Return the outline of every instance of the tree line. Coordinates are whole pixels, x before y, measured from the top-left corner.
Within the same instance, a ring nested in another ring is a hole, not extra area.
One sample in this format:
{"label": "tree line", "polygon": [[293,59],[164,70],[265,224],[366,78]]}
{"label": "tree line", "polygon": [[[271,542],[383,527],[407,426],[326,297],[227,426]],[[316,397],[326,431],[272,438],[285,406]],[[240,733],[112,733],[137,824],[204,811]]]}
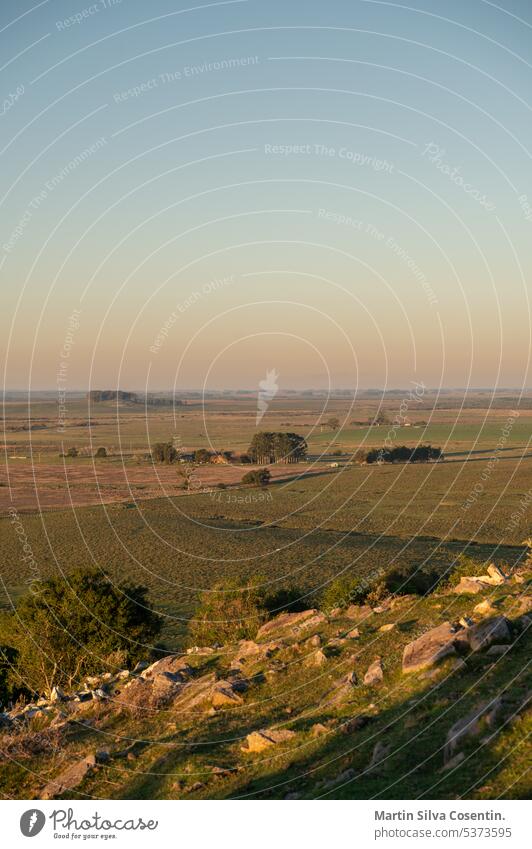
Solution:
{"label": "tree line", "polygon": [[365,457],[365,462],[369,464],[378,463],[390,463],[405,462],[420,463],[439,460],[443,458],[443,453],[441,448],[430,446],[432,445],[421,445],[414,448],[409,448],[406,446],[400,446],[393,448],[375,448],[370,450]]}

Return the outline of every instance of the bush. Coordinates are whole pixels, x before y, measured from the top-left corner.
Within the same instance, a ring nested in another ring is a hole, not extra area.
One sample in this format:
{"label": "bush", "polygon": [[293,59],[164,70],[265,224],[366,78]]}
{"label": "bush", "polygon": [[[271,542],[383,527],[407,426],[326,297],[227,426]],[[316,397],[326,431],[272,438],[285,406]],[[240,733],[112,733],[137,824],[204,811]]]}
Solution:
{"label": "bush", "polygon": [[199,645],[228,644],[243,639],[254,639],[259,627],[267,619],[267,613],[260,590],[258,589],[259,579],[255,578],[248,581],[228,580],[215,584],[212,590],[201,594],[198,606],[188,628],[192,644]]}
{"label": "bush", "polygon": [[150,645],[161,630],[162,619],[149,608],[144,587],[114,584],[97,570],[77,570],[67,578],[59,577],[42,582],[38,594],[24,596],[17,606],[16,614],[11,623],[13,645],[17,652],[16,666],[22,680],[33,692],[49,694],[55,685],[69,689],[82,678],[90,674],[100,673],[105,662],[112,666],[119,650],[124,664],[131,664],[150,655]]}
{"label": "bush", "polygon": [[95,454],[95,458],[106,458],[107,456],[107,452],[105,447],[101,446],[97,449],[97,450]]}
{"label": "bush", "polygon": [[323,591],[319,603],[320,609],[323,611],[347,607],[352,604],[362,604],[371,588],[369,583],[364,579],[356,576],[348,575],[344,575],[337,578],[328,584]]}
{"label": "bush", "polygon": [[426,595],[433,591],[439,584],[441,580],[441,573],[429,567],[423,569],[419,569],[408,567],[397,567],[387,572],[384,578],[384,583],[389,594],[402,595]]}
{"label": "bush", "polygon": [[209,463],[211,459],[211,452],[206,449],[202,448],[194,451],[194,458],[195,462],[200,463]]}
{"label": "bush", "polygon": [[458,585],[462,577],[470,577],[477,576],[485,571],[485,564],[480,563],[467,555],[461,554],[458,558],[457,562],[445,576],[442,583],[445,587],[450,588]]}
{"label": "bush", "polygon": [[275,616],[283,612],[300,612],[306,610],[312,606],[308,598],[300,588],[293,586],[294,587],[282,588],[264,597],[264,606],[270,615]]}
{"label": "bush", "polygon": [[0,708],[5,709],[9,703],[15,703],[19,698],[29,696],[29,691],[24,687],[19,675],[17,675],[16,666],[18,653],[15,648],[9,645],[0,645]]}
{"label": "bush", "polygon": [[264,469],[255,470],[248,472],[244,475],[241,482],[244,484],[253,484],[257,486],[265,486],[269,484],[272,475],[268,469],[262,468]]}

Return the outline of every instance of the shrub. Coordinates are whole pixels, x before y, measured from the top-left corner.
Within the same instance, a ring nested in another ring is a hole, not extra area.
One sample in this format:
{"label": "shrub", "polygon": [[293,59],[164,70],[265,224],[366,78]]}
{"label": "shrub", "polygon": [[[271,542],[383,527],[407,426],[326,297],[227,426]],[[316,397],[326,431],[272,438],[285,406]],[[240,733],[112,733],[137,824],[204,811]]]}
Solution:
{"label": "shrub", "polygon": [[313,606],[301,588],[293,586],[292,587],[282,588],[264,597],[264,606],[270,615],[274,616],[284,612],[301,612]]}
{"label": "shrub", "polygon": [[265,486],[269,484],[272,475],[268,469],[262,468],[264,469],[255,470],[248,472],[244,475],[241,482],[244,484],[253,484],[257,486]]}
{"label": "shrub", "polygon": [[0,645],[0,708],[4,709],[8,704],[16,702],[19,698],[29,696],[29,691],[24,687],[19,675],[17,676],[16,667],[18,652],[11,645]]}
{"label": "shrub", "polygon": [[107,456],[107,452],[105,447],[101,446],[97,449],[97,450],[95,454],[95,458],[106,458]]}
{"label": "shrub", "polygon": [[56,577],[42,583],[38,594],[24,596],[17,606],[16,615],[12,620],[12,642],[17,652],[16,669],[24,682],[32,691],[49,695],[54,686],[69,688],[83,676],[100,672],[105,658],[112,663],[112,652],[122,651],[123,662],[131,664],[149,655],[152,642],[161,630],[162,619],[149,608],[144,587],[114,584],[98,570],[77,570],[67,578]]}
{"label": "shrub", "polygon": [[446,575],[442,582],[443,585],[449,588],[456,586],[460,581],[462,577],[468,577],[477,576],[485,570],[484,565],[465,554],[461,554],[458,558],[457,562]]}
{"label": "shrub", "polygon": [[441,580],[441,573],[429,567],[422,569],[407,567],[397,567],[387,572],[384,578],[384,583],[389,594],[411,595],[426,595],[433,591],[439,584]]}
{"label": "shrub", "polygon": [[331,582],[326,586],[321,595],[319,602],[320,609],[324,611],[336,608],[345,608],[352,604],[362,604],[371,588],[368,582],[362,578],[350,575],[342,575]]}
{"label": "shrub", "polygon": [[216,583],[212,590],[202,593],[194,617],[190,622],[188,630],[192,643],[198,645],[226,644],[243,639],[253,639],[256,635],[258,628],[268,618],[262,595],[258,587],[259,579],[255,578],[248,581],[229,580]]}
{"label": "shrub", "polygon": [[211,453],[206,449],[202,448],[194,451],[194,458],[195,462],[200,463],[209,463],[211,459]]}

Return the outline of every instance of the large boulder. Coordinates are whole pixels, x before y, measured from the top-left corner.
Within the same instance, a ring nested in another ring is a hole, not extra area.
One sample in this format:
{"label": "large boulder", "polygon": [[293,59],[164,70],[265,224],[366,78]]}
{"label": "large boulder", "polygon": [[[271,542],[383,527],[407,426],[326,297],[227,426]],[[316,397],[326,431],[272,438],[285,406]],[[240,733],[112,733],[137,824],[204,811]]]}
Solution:
{"label": "large boulder", "polygon": [[415,640],[405,646],[403,654],[402,669],[403,673],[417,672],[432,667],[448,656],[456,654],[455,645],[463,640],[464,629],[457,630],[451,623],[447,622],[425,633]]}
{"label": "large boulder", "polygon": [[363,683],[368,686],[376,686],[383,682],[384,676],[382,665],[380,657],[377,657],[369,667],[363,679]]}
{"label": "large boulder", "polygon": [[346,608],[345,612],[345,616],[350,619],[355,621],[360,622],[366,619],[372,615],[373,610],[370,606],[364,605],[355,605],[353,604]]}
{"label": "large boulder", "polygon": [[477,578],[471,577],[461,577],[460,582],[454,587],[453,592],[457,594],[478,594],[484,589],[486,589],[486,584]]}
{"label": "large boulder", "polygon": [[257,633],[257,639],[263,639],[279,632],[288,632],[292,634],[315,627],[327,621],[326,617],[316,609],[310,609],[305,611],[292,613],[282,613],[264,624]]}
{"label": "large boulder", "polygon": [[304,665],[308,667],[321,667],[327,663],[327,657],[321,649],[318,650],[310,654],[305,658]]}
{"label": "large boulder", "polygon": [[215,686],[212,696],[212,704],[215,708],[229,705],[234,707],[243,703],[243,699],[234,688],[232,682],[228,681],[219,681]]}
{"label": "large boulder", "polygon": [[295,736],[295,732],[285,729],[264,729],[259,731],[253,732],[247,735],[246,740],[246,745],[242,747],[242,751],[246,753],[255,753],[260,752],[267,748],[290,740]]}
{"label": "large boulder", "polygon": [[466,635],[471,650],[475,652],[483,650],[494,644],[502,644],[511,642],[511,634],[508,621],[504,616],[497,616],[486,620],[473,626],[467,630]]}
{"label": "large boulder", "polygon": [[180,683],[190,678],[192,671],[185,658],[181,655],[169,655],[158,660],[142,671],[141,676],[144,680],[152,680],[160,676],[164,677],[165,679],[174,683]]}

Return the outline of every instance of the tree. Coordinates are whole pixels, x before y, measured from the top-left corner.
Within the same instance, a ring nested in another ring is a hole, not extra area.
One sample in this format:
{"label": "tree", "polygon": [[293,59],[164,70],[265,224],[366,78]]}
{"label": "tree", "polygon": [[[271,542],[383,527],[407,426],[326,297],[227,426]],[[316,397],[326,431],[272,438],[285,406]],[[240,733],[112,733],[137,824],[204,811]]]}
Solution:
{"label": "tree", "polygon": [[254,435],[248,452],[254,463],[269,464],[276,462],[296,463],[305,457],[308,449],[306,441],[302,436],[292,432],[259,432]]}
{"label": "tree", "polygon": [[156,443],[152,446],[151,453],[151,457],[154,462],[170,464],[174,463],[178,457],[178,452],[171,441],[164,443]]}
{"label": "tree", "polygon": [[78,570],[65,577],[56,577],[42,583],[37,595],[29,594],[23,597],[17,606],[11,625],[13,647],[17,652],[17,669],[24,684],[32,691],[49,695],[54,686],[70,688],[87,675],[101,672],[104,665],[120,658],[120,664],[131,664],[150,654],[150,647],[162,628],[162,618],[149,608],[146,587],[123,584],[117,585],[97,570]]}
{"label": "tree", "polygon": [[206,449],[202,448],[194,451],[194,458],[195,462],[204,464],[210,462],[211,456],[211,452]]}
{"label": "tree", "polygon": [[332,416],[323,423],[334,431],[338,431],[340,427],[340,420],[338,417]]}
{"label": "tree", "polygon": [[253,484],[259,486],[267,486],[269,483],[271,478],[271,474],[268,469],[265,468],[248,472],[244,475],[241,482],[244,484]]}
{"label": "tree", "polygon": [[274,434],[270,432],[259,432],[253,435],[251,444],[248,450],[248,453],[251,457],[253,462],[258,463],[270,463],[274,462],[274,453],[273,446]]}
{"label": "tree", "polygon": [[107,452],[105,447],[101,446],[97,449],[97,450],[95,454],[95,458],[106,458],[107,456]]}

